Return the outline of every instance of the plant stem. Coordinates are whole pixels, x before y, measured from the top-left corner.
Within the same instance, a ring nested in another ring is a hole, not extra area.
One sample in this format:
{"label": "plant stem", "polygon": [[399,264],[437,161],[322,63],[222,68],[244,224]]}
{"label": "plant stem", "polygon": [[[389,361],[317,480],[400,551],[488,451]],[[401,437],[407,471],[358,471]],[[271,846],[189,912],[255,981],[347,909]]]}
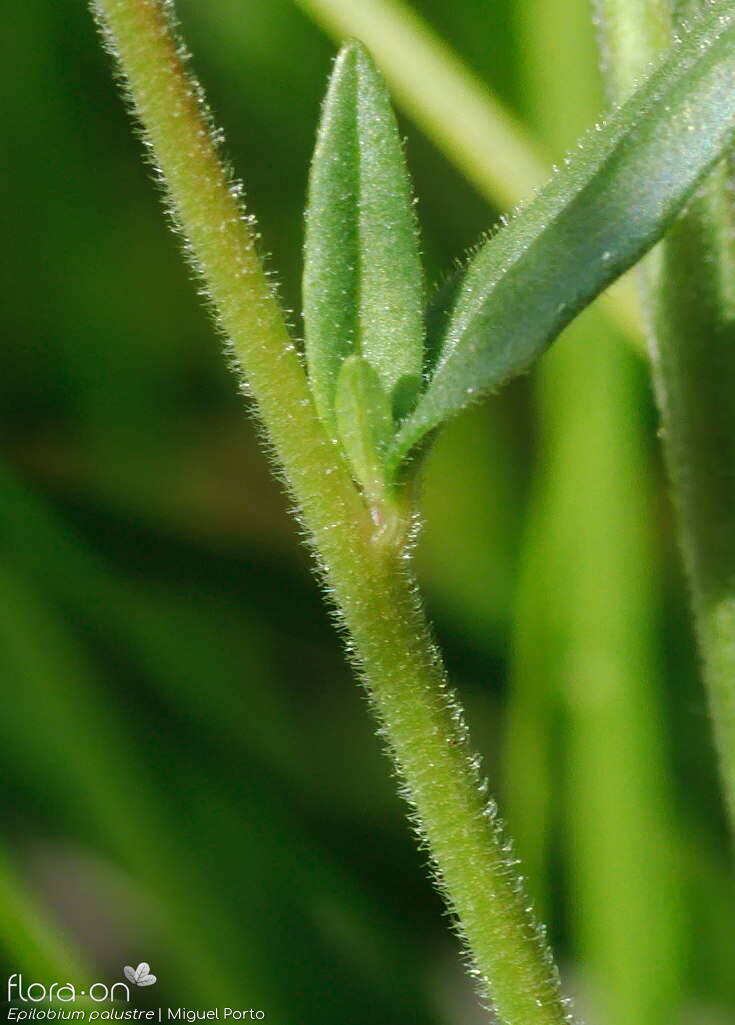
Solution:
{"label": "plant stem", "polygon": [[663,422],[664,446],[678,514],[680,539],[691,590],[698,637],[730,823],[735,834],[735,472],[735,319],[731,298],[725,294],[734,284],[731,228],[724,202],[730,187],[723,167],[718,169],[664,244],[660,280],[654,297],[653,342],[654,379]]}
{"label": "plant stem", "polygon": [[[695,622],[731,828],[735,834],[735,472],[735,300],[735,249],[729,170],[725,161],[714,171],[654,255],[656,263],[647,262],[644,282],[649,301],[653,376],[662,417],[664,450],[677,512],[679,536],[692,595]],[[630,5],[623,0],[606,0],[600,3],[601,22],[606,35],[607,62],[612,73],[615,98],[620,99],[630,89],[644,62],[655,57],[673,36],[674,27],[662,0]],[[695,1],[675,7],[680,16],[706,9],[706,5]],[[640,36],[636,51],[627,49],[636,30]],[[632,25],[626,32],[616,26]]]}
{"label": "plant stem", "polygon": [[457,918],[475,967],[503,1025],[558,1025],[568,1019],[555,968],[530,912],[493,807],[487,804],[457,703],[451,695],[407,568],[407,550],[371,520],[340,456],[317,417],[300,360],[287,331],[272,288],[257,255],[252,227],[218,157],[198,86],[187,75],[161,0],[95,0],[94,5],[127,80],[129,92],[168,190],[173,216],[186,238],[255,401],[277,461],[285,475],[320,564],[327,590],[350,636],[351,649],[403,779],[405,795],[414,807],[417,831],[429,847],[441,888]]}
{"label": "plant stem", "polygon": [[[464,65],[412,10],[398,0],[362,0],[346,4],[343,0],[296,0],[329,34],[339,40],[347,36],[358,37],[371,49],[396,97],[409,116],[491,204],[507,210],[523,202],[547,178],[549,157],[512,113]],[[639,307],[633,286],[623,277],[601,297],[607,312],[613,317],[638,350],[642,350]]]}
{"label": "plant stem", "polygon": [[607,87],[613,99],[618,103],[631,94],[651,64],[671,42],[670,0],[593,0],[599,27],[598,38]]}

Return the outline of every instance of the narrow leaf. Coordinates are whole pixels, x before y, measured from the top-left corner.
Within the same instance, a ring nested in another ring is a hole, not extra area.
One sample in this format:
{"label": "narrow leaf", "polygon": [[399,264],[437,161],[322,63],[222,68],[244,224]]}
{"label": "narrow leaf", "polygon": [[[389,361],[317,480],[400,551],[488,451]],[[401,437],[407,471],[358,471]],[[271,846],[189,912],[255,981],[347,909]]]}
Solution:
{"label": "narrow leaf", "polygon": [[380,503],[385,489],[384,455],[393,434],[393,421],[387,396],[377,373],[366,360],[353,354],[343,362],[338,376],[335,405],[337,433],[346,453],[352,471],[369,502]]}
{"label": "narrow leaf", "polygon": [[320,415],[333,428],[336,381],[342,359],[354,352],[371,363],[390,399],[401,378],[414,378],[421,373],[423,346],[423,293],[422,274],[410,188],[400,137],[385,85],[363,45],[352,41],[342,50],[336,62],[325,101],[311,172],[307,219],[303,292],[307,361],[311,386]]}
{"label": "narrow leaf", "polygon": [[389,463],[393,472],[426,434],[481,395],[497,388],[529,366],[572,319],[609,284],[636,261],[661,237],[702,177],[727,147],[735,127],[735,10],[730,0],[716,0],[655,72],[605,126],[597,126],[536,198],[504,229],[488,241],[472,261],[452,311],[433,378],[413,414],[406,420],[390,452]]}

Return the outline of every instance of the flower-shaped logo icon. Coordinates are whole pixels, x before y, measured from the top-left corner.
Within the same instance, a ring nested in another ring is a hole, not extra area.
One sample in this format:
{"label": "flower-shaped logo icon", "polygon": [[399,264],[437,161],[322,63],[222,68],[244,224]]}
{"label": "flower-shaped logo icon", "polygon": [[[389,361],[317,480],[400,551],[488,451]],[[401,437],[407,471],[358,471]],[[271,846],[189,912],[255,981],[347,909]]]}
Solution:
{"label": "flower-shaped logo icon", "polygon": [[142,987],[150,986],[156,983],[157,977],[150,973],[150,968],[149,964],[141,961],[135,969],[130,966],[125,966],[123,970],[125,976],[128,981],[137,986]]}

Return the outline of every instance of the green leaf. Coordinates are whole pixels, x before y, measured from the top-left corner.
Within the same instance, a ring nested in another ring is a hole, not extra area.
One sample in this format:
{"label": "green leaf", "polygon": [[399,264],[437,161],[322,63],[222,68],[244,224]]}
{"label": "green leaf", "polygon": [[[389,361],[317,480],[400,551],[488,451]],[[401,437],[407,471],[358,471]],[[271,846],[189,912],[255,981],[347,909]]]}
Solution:
{"label": "green leaf", "polygon": [[385,85],[364,46],[352,41],[342,50],[336,62],[325,102],[311,171],[307,219],[303,292],[307,363],[312,391],[321,417],[333,429],[335,388],[340,365],[348,354],[359,354],[371,364],[391,401],[399,381],[421,375],[423,347],[423,281],[410,186],[398,129]]}
{"label": "green leaf", "polygon": [[381,504],[385,492],[384,453],[393,435],[393,421],[387,396],[377,373],[365,359],[355,354],[344,359],[338,376],[335,401],[335,411],[337,432],[346,454],[352,471],[370,504]]}
{"label": "green leaf", "polygon": [[597,126],[532,202],[482,247],[471,263],[449,318],[436,370],[422,399],[403,425],[389,453],[388,468],[392,473],[430,431],[479,397],[528,368],[562,329],[614,279],[638,260],[663,235],[706,171],[715,163],[732,138],[735,121],[735,11],[730,0],[717,0],[633,97],[602,126]]}

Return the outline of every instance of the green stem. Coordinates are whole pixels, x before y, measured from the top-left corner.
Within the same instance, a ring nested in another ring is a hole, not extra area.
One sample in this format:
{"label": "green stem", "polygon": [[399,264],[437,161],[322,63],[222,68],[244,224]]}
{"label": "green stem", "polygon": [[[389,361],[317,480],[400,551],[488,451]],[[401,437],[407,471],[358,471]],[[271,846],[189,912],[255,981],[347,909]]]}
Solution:
{"label": "green stem", "polygon": [[372,522],[333,443],[328,438],[315,411],[301,362],[288,334],[272,288],[257,255],[252,227],[218,158],[198,86],[187,75],[161,0],[95,0],[94,5],[125,75],[131,97],[168,190],[173,215],[186,238],[254,398],[278,463],[283,469],[321,567],[327,589],[351,638],[351,647],[415,811],[416,828],[429,847],[441,886],[458,920],[473,963],[504,1025],[558,1025],[568,1019],[556,971],[525,899],[492,805],[487,804],[456,701],[451,695],[407,568],[406,552]]}
{"label": "green stem", "polygon": [[[374,55],[399,103],[409,116],[491,204],[507,210],[523,202],[548,177],[548,156],[522,125],[410,8],[397,0],[363,0],[347,3],[342,0],[296,0],[328,33],[338,40],[351,35],[363,41]],[[636,347],[642,350],[639,304],[629,281],[623,278],[602,296],[603,305]]]}
{"label": "green stem", "polygon": [[730,186],[724,168],[719,168],[670,235],[663,249],[660,280],[654,298],[654,379],[663,422],[664,447],[678,514],[680,539],[691,590],[698,638],[731,827],[735,833],[735,473],[735,400],[735,323],[726,290],[732,287],[731,238],[724,238],[721,205]]}
{"label": "green stem", "polygon": [[631,94],[651,64],[671,42],[670,0],[593,0],[599,27],[598,38],[607,88],[614,101],[619,102]]}
{"label": "green stem", "polygon": [[[694,615],[731,827],[735,833],[735,472],[735,300],[735,258],[729,169],[724,163],[715,170],[659,248],[644,280],[651,312],[650,325],[654,382],[662,417],[664,450],[678,516],[679,536],[692,595]],[[614,95],[619,99],[631,88],[644,63],[656,56],[674,33],[668,5],[661,0],[640,4],[617,0],[600,0],[603,28],[612,27],[607,36],[607,64],[618,69],[613,78]],[[695,15],[707,6],[698,0],[674,5],[677,17]],[[640,38],[635,52],[627,47],[636,30]]]}

